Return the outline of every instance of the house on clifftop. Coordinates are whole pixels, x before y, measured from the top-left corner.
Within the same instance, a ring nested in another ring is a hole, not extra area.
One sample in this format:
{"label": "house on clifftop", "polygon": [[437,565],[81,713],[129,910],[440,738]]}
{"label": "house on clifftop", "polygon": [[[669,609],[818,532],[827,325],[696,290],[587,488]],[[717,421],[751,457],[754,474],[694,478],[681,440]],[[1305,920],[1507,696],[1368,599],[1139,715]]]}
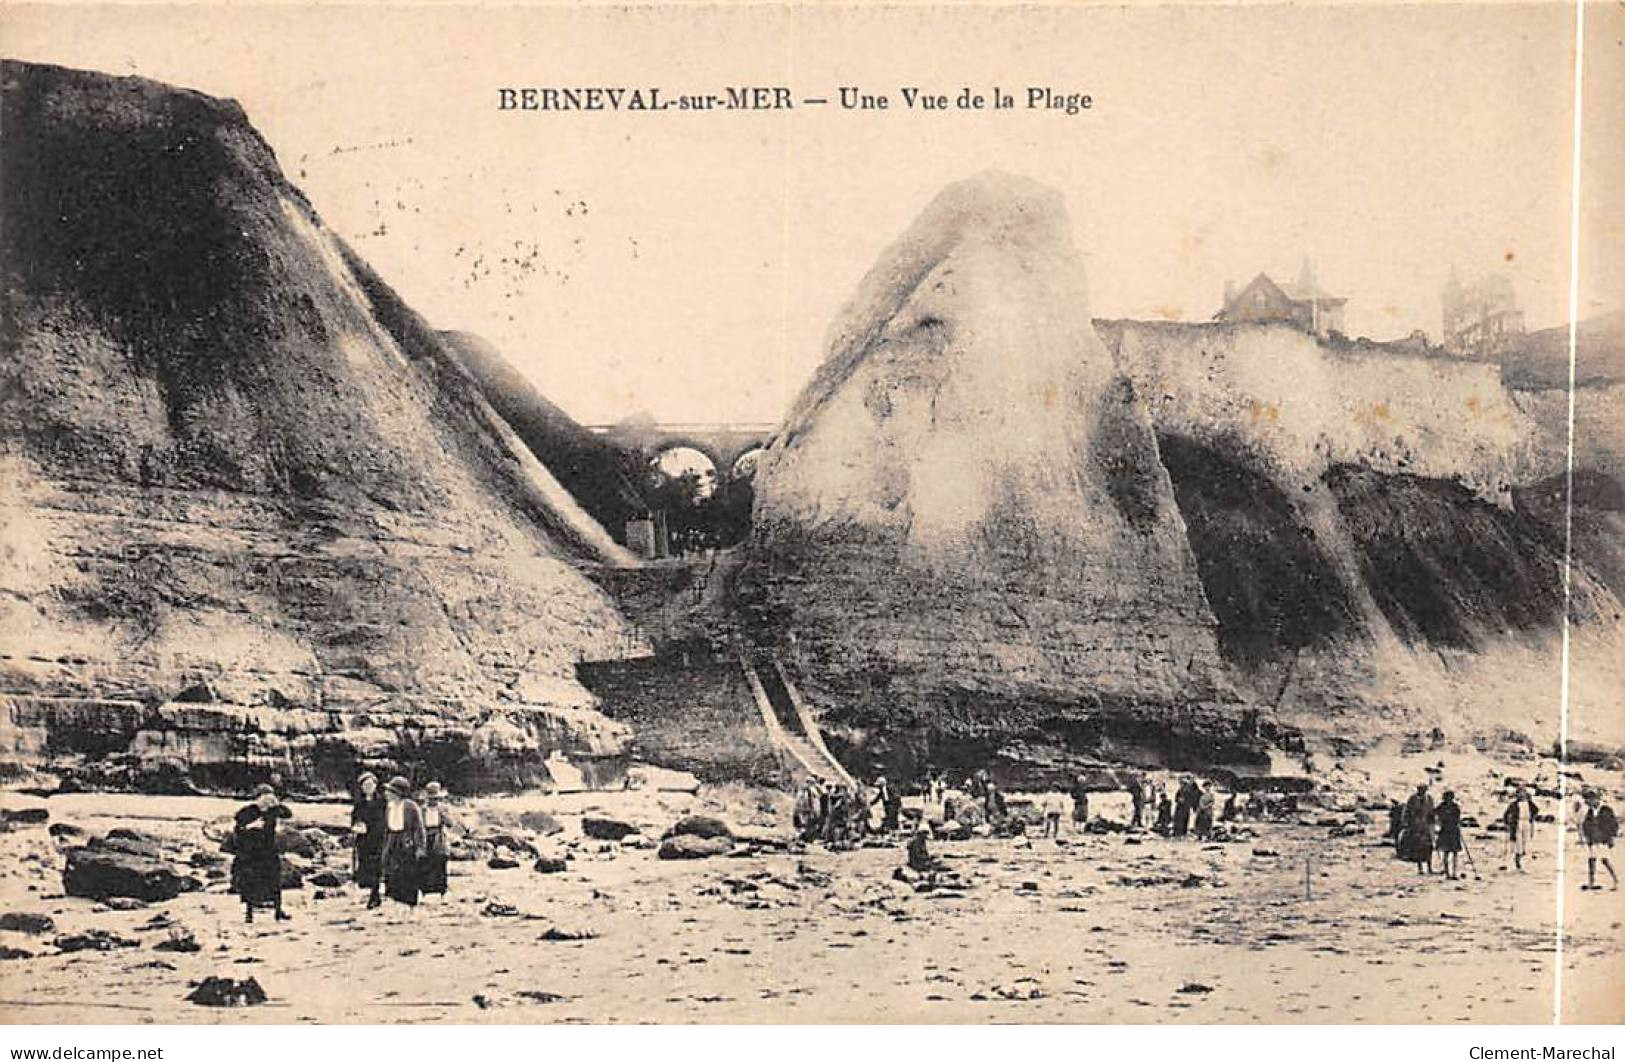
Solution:
{"label": "house on clifftop", "polygon": [[1223,307],[1213,318],[1218,321],[1252,323],[1285,323],[1318,337],[1344,332],[1343,313],[1347,298],[1330,296],[1320,291],[1307,261],[1297,282],[1291,285],[1279,285],[1262,272],[1238,292],[1233,283],[1227,282]]}

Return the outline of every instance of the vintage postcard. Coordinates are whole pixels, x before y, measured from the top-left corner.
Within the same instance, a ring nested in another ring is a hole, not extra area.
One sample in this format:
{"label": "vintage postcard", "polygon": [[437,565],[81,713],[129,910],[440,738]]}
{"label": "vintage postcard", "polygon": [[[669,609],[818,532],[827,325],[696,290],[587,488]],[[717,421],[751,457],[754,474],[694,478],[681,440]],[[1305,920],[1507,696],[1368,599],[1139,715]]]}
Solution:
{"label": "vintage postcard", "polygon": [[1177,4],[9,4],[0,10],[0,257],[0,1017],[6,1024],[1615,1024],[1625,1017],[1619,814],[1625,807],[1625,10],[1615,3]]}

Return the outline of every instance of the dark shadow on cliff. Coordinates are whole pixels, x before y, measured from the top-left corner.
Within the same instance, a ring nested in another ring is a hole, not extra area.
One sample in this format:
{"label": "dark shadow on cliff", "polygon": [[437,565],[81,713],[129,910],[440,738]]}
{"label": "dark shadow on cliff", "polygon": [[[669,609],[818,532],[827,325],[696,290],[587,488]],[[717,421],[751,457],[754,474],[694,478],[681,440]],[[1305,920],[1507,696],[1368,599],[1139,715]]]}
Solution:
{"label": "dark shadow on cliff", "polygon": [[1169,473],[1208,601],[1218,621],[1221,653],[1230,661],[1248,667],[1300,649],[1323,646],[1359,627],[1349,592],[1310,529],[1304,526],[1286,493],[1261,470],[1239,457],[1178,434],[1162,433],[1157,436],[1163,462]]}

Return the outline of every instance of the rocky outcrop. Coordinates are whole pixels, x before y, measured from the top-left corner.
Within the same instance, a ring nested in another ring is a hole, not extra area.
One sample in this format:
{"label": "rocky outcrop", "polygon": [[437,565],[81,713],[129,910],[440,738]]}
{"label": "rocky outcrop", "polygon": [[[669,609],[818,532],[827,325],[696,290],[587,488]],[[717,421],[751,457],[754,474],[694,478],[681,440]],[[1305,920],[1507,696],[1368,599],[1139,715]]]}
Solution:
{"label": "rocky outcrop", "polygon": [[1143,760],[1248,758],[1253,739],[1300,729],[1350,741],[1439,723],[1455,734],[1527,729],[1544,741],[1557,735],[1562,635],[1569,624],[1571,733],[1615,741],[1622,648],[1617,425],[1608,417],[1610,379],[1594,378],[1576,401],[1574,548],[1565,581],[1567,426],[1547,392],[1509,389],[1500,367],[1382,343],[1323,343],[1287,327],[1089,321],[1079,263],[1058,198],[1027,182],[990,175],[949,188],[873,269],[831,331],[828,356],[759,465],[752,559],[737,584],[757,641],[774,645],[823,717],[831,742],[858,754],[913,733],[937,762],[1060,747]]}
{"label": "rocky outcrop", "polygon": [[1027,181],[987,174],[948,188],[872,269],[831,331],[828,356],[758,466],[752,565],[740,582],[766,629],[774,631],[809,696],[859,725],[919,728],[961,739],[1038,729],[1061,733],[1116,723],[1234,735],[1241,722],[1227,694],[1210,611],[1147,413],[1091,327],[1081,261],[1059,196]]}
{"label": "rocky outcrop", "polygon": [[1565,613],[1571,621],[1571,728],[1600,737],[1619,726],[1608,700],[1619,681],[1621,571],[1616,426],[1585,414],[1607,387],[1577,393],[1575,535],[1569,594],[1564,591],[1564,513],[1567,424],[1540,406],[1540,394],[1506,387],[1501,366],[1376,345],[1324,345],[1291,328],[1105,321],[1097,327],[1151,413],[1234,682],[1254,701],[1268,703],[1302,727],[1356,739],[1400,727],[1443,723],[1454,733],[1512,728],[1556,736]]}
{"label": "rocky outcrop", "polygon": [[593,712],[594,700],[573,677],[577,660],[618,658],[639,647],[610,602],[572,564],[631,561],[494,410],[452,352],[315,214],[235,104],[141,80],[7,62],[3,69],[5,328],[0,370],[0,762],[13,770],[44,766],[116,785],[232,787],[272,776],[294,790],[340,787],[363,765],[435,775],[466,789],[536,780],[544,755],[617,756],[628,732]]}

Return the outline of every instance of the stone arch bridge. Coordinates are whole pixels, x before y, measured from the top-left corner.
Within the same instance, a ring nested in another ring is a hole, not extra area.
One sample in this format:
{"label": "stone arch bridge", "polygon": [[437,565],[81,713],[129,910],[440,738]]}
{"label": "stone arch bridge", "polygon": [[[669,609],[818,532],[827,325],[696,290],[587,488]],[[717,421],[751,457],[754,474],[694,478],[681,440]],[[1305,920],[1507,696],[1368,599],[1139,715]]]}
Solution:
{"label": "stone arch bridge", "polygon": [[703,453],[720,473],[732,469],[744,455],[767,446],[778,426],[770,422],[721,422],[665,423],[631,421],[608,425],[587,425],[588,430],[622,449],[639,454],[649,460],[673,449],[687,447]]}

